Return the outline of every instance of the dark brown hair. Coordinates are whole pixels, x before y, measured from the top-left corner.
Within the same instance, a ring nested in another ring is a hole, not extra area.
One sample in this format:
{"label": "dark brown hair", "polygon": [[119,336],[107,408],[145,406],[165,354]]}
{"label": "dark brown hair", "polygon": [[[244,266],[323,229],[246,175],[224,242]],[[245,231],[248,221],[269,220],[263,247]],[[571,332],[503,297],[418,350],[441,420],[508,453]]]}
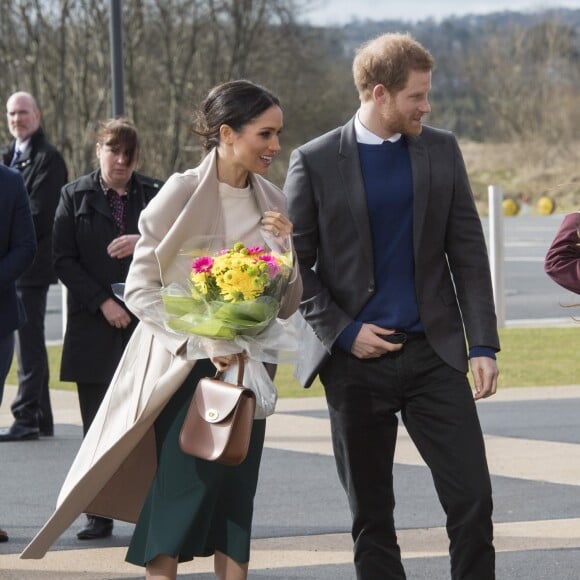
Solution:
{"label": "dark brown hair", "polygon": [[118,147],[123,147],[128,157],[129,164],[139,157],[140,145],[137,130],[133,123],[128,119],[124,117],[119,118],[111,119],[100,123],[96,136],[98,142],[101,146]]}
{"label": "dark brown hair", "polygon": [[204,138],[204,149],[208,151],[219,145],[219,132],[222,125],[227,125],[237,132],[241,131],[245,125],[251,122],[272,106],[280,106],[280,100],[267,89],[248,80],[235,80],[218,85],[211,90],[197,112],[196,117],[196,127],[194,133]]}

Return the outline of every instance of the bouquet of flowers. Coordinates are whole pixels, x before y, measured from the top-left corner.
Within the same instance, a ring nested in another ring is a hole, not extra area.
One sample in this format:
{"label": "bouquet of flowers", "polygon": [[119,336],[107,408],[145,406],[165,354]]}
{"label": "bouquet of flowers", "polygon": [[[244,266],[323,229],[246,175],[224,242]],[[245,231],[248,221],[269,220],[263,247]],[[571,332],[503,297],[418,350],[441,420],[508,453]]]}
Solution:
{"label": "bouquet of flowers", "polygon": [[[277,319],[281,302],[294,270],[290,239],[277,238],[269,240],[263,232],[264,241],[268,246],[248,246],[239,240],[218,251],[213,251],[221,238],[210,236],[196,236],[176,256],[171,268],[173,282],[159,289],[152,289],[151,305],[141,317],[187,339],[186,355],[190,360],[244,352],[247,358],[244,381],[256,394],[256,418],[264,418],[274,412],[277,399],[277,390],[263,363],[291,362],[291,355],[296,349],[295,315],[288,320]],[[223,374],[223,381],[235,382],[237,368],[231,367]],[[124,284],[115,284],[113,289],[116,296],[123,300]]]}
{"label": "bouquet of flowers", "polygon": [[280,301],[287,286],[292,269],[292,253],[279,253],[260,246],[247,247],[241,242],[235,242],[231,248],[222,250],[212,255],[203,255],[194,259],[185,285],[174,284],[162,289],[161,298],[167,315],[166,324],[170,329],[181,334],[194,335],[223,340],[232,340],[237,336],[256,336],[266,329],[276,317],[280,307]]}

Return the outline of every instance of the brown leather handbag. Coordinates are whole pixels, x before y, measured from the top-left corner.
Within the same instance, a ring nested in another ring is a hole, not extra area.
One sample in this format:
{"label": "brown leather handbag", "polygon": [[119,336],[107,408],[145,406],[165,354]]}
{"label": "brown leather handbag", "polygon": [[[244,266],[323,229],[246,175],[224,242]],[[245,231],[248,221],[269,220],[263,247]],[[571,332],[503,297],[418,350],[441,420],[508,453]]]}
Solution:
{"label": "brown leather handbag", "polygon": [[256,397],[252,390],[243,386],[244,360],[243,355],[238,355],[238,369],[237,386],[221,380],[222,372],[218,371],[212,379],[208,377],[200,379],[195,391],[180,433],[179,444],[183,452],[199,458],[232,466],[239,465],[247,455],[256,407]]}

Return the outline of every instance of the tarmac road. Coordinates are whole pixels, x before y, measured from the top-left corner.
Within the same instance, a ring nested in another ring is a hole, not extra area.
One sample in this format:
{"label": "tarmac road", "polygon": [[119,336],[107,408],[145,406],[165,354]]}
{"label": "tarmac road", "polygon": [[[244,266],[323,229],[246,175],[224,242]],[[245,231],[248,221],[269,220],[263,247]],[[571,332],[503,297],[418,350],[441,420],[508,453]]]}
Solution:
{"label": "tarmac road", "polygon": [[[492,400],[477,403],[485,435],[495,497],[495,526],[498,580],[579,580],[580,570],[580,385],[545,388],[506,388]],[[268,430],[255,511],[250,579],[319,580],[354,580],[348,512],[345,497],[337,481],[331,450],[327,412],[322,399],[280,399],[277,413],[268,420]],[[141,570],[123,562],[132,529],[130,524],[117,523],[112,539],[79,543],[74,535],[83,522],[80,518],[59,540],[43,560],[20,560],[17,556],[51,514],[60,485],[80,443],[81,433],[76,394],[55,390],[53,398],[56,421],[55,438],[23,443],[3,443],[0,447],[0,522],[10,535],[10,542],[0,545],[0,580],[115,580],[144,578]],[[399,437],[395,469],[397,504],[396,517],[408,580],[446,580],[450,578],[443,514],[435,495],[430,475],[402,427]],[[213,579],[209,557],[181,565],[179,578]],[[9,423],[8,405],[0,409],[0,425]],[[5,395],[10,401],[15,393],[11,386]]]}

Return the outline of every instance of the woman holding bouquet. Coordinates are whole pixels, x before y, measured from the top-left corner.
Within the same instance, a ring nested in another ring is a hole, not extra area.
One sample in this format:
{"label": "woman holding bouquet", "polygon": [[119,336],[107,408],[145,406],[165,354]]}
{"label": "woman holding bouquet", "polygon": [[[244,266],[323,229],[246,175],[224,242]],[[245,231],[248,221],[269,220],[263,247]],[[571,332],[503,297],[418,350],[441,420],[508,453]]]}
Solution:
{"label": "woman holding bouquet", "polygon": [[[209,153],[198,168],[170,178],[158,199],[143,216],[140,223],[142,236],[126,286],[126,300],[132,310],[145,320],[150,303],[149,289],[157,290],[171,281],[173,274],[167,265],[192,234],[221,235],[226,239],[240,239],[250,246],[263,244],[262,230],[287,237],[292,233],[292,225],[280,209],[286,207],[282,192],[263,178],[280,149],[279,136],[282,126],[282,114],[278,99],[265,89],[243,80],[221,85],[212,90],[202,106],[198,131],[205,139],[205,148]],[[195,386],[200,378],[214,374],[212,363],[221,370],[229,367],[230,357],[197,360],[187,379],[170,400],[156,422],[157,447],[159,452],[157,473],[140,516],[126,560],[147,567],[147,578],[172,579],[176,577],[178,561],[214,554],[216,577],[222,580],[239,580],[247,578],[253,503],[265,431],[265,420],[255,420],[248,456],[239,467],[228,467],[187,456],[179,449],[178,437]],[[178,356],[184,357],[183,339],[166,333],[164,329],[152,329],[153,337]],[[285,318],[297,309],[302,286],[297,280],[290,289],[279,315]]]}
{"label": "woman holding bouquet", "polygon": [[[198,167],[172,176],[142,213],[139,223],[140,237],[126,282],[125,301],[140,321],[120,363],[105,400],[63,486],[55,514],[24,552],[22,557],[41,557],[60,533],[83,511],[138,522],[126,560],[146,567],[147,579],[176,579],[178,562],[213,554],[216,577],[220,580],[243,580],[247,577],[253,505],[265,432],[265,420],[255,420],[248,456],[240,466],[232,467],[196,459],[181,452],[177,438],[198,379],[228,367],[235,357],[226,356],[187,358],[187,337],[174,333],[152,314],[158,308],[161,288],[183,281],[183,271],[177,258],[193,237],[241,241],[247,245],[262,245],[264,232],[289,241],[293,226],[286,216],[286,201],[282,191],[263,178],[280,149],[279,138],[283,117],[278,99],[266,89],[242,79],[220,85],[212,89],[200,108],[198,134],[202,136],[207,154]],[[281,300],[278,318],[287,318],[297,310],[302,292],[301,278],[295,273]]]}

